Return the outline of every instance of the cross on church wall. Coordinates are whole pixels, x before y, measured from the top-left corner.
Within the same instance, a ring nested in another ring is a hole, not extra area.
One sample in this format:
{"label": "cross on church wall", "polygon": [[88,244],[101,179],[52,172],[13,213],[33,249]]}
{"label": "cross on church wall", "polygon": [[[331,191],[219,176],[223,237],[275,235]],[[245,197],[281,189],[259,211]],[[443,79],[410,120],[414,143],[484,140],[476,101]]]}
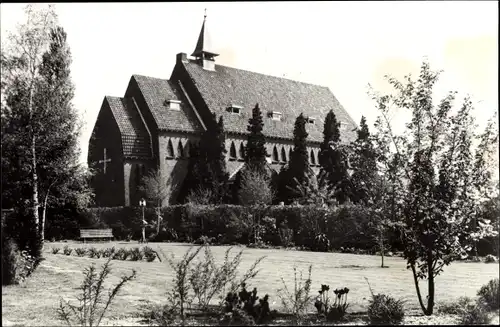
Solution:
{"label": "cross on church wall", "polygon": [[99,160],[98,163],[103,163],[104,173],[105,175],[106,173],[106,167],[107,162],[111,162],[111,160],[109,157],[107,160],[106,152],[106,148],[104,148],[103,160]]}

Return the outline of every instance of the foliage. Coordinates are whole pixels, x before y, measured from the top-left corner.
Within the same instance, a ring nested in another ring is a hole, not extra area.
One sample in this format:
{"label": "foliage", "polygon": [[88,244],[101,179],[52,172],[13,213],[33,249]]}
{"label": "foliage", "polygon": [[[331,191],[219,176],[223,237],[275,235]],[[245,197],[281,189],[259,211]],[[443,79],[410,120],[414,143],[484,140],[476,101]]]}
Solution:
{"label": "foliage", "polygon": [[264,257],[258,258],[241,278],[237,280],[237,271],[241,262],[243,250],[238,253],[231,259],[229,257],[232,247],[226,250],[223,263],[219,266],[215,263],[213,255],[209,246],[204,246],[204,258],[191,267],[189,278],[190,283],[199,306],[202,310],[206,310],[212,299],[219,294],[222,300],[222,296],[228,288],[231,292],[239,285],[255,277],[258,273],[257,267]]}
{"label": "foliage", "polygon": [[352,172],[350,179],[351,190],[350,197],[352,202],[357,203],[370,204],[375,201],[372,190],[377,187],[377,181],[378,177],[377,170],[377,160],[378,154],[374,146],[365,117],[362,116],[359,129],[357,131],[357,138],[351,145],[350,159],[349,161]]}
{"label": "foliage", "polygon": [[[488,168],[488,162],[498,138],[493,121],[489,122],[483,134],[476,138],[472,131],[475,124],[471,115],[472,103],[467,97],[462,106],[456,113],[451,113],[456,93],[450,93],[437,105],[433,103],[433,89],[440,73],[431,71],[429,64],[424,62],[417,82],[410,76],[406,77],[404,83],[392,78],[388,78],[389,84],[395,88],[395,94],[389,95],[374,94],[373,98],[381,115],[376,123],[378,144],[384,151],[380,158],[382,173],[392,178],[397,186],[392,194],[394,210],[402,217],[402,225],[400,229],[404,246],[404,256],[413,274],[419,302],[424,314],[429,315],[433,314],[435,287],[434,280],[442,271],[444,267],[460,256],[465,256],[468,250],[475,247],[478,240],[486,236],[495,234],[488,221],[481,221],[479,213],[482,199],[487,199],[490,192],[490,181],[491,173]],[[389,118],[392,108],[400,108],[408,110],[413,115],[403,134],[399,135],[395,134]],[[419,280],[427,279],[429,295],[425,304],[420,292]],[[472,146],[476,141],[478,145],[473,153]]]}
{"label": "foliage", "polygon": [[167,256],[160,248],[160,252],[165,260],[174,271],[175,275],[173,279],[173,287],[169,291],[167,295],[170,306],[179,313],[181,319],[184,323],[186,317],[185,314],[186,305],[189,305],[192,301],[192,296],[189,295],[190,284],[189,283],[189,278],[190,264],[197,255],[203,248],[203,246],[199,246],[196,250],[192,251],[192,247],[188,249],[181,260],[177,262],[174,261],[173,255]]}
{"label": "foliage", "polygon": [[329,190],[334,190],[337,201],[342,204],[349,198],[350,192],[350,185],[348,169],[348,164],[349,152],[347,147],[341,144],[340,132],[339,130],[340,124],[337,120],[335,115],[331,109],[325,118],[323,134],[323,141],[320,146],[319,159],[319,163],[321,167],[321,172],[325,176]]}
{"label": "foliage", "polygon": [[499,310],[500,306],[500,289],[499,278],[490,280],[486,285],[484,285],[481,287],[477,294],[481,303],[489,310],[496,311],[494,310]]}
{"label": "foliage", "polygon": [[279,175],[278,190],[278,196],[280,200],[286,203],[292,202],[298,198],[298,194],[294,191],[298,183],[300,185],[305,182],[310,173],[309,156],[307,149],[307,140],[308,134],[306,131],[306,117],[301,113],[296,119],[294,128],[293,137],[294,148],[293,148],[288,165],[283,167]]}
{"label": "foliage", "polygon": [[245,162],[247,166],[251,171],[256,170],[262,172],[266,171],[265,170],[267,152],[265,146],[265,137],[262,131],[264,125],[261,111],[258,104],[252,109],[252,117],[248,121],[247,131],[249,132],[245,149]]}
{"label": "foliage", "polygon": [[188,195],[187,198],[187,202],[191,204],[198,205],[209,205],[214,195],[211,189],[207,189],[198,187],[200,188],[193,189]]}
{"label": "foliage", "polygon": [[273,200],[275,195],[271,185],[271,181],[265,170],[251,169],[244,169],[241,178],[241,186],[238,193],[239,203],[246,206],[270,204]]}
{"label": "foliage", "polygon": [[92,247],[88,249],[88,253],[90,258],[100,258],[101,256],[101,251],[94,247]]}
{"label": "foliage", "polygon": [[444,314],[457,315],[461,315],[469,304],[474,304],[474,300],[473,299],[469,297],[463,296],[464,297],[460,297],[457,301],[449,303],[446,303],[439,306],[439,312]]}
{"label": "foliage", "polygon": [[371,325],[398,325],[403,323],[404,315],[404,305],[402,300],[397,300],[387,295],[383,294],[372,295],[368,309],[368,315],[369,321]]}
{"label": "foliage", "polygon": [[143,253],[139,247],[135,247],[129,250],[129,257],[131,261],[141,261],[143,258]]}
{"label": "foliage", "polygon": [[146,261],[150,262],[154,261],[157,257],[157,255],[156,251],[151,248],[146,246],[147,247],[142,248],[143,253],[143,257],[147,260]]}
{"label": "foliage", "polygon": [[108,258],[113,257],[113,256],[116,251],[115,247],[110,247],[112,248],[106,248],[102,253],[102,257],[104,258]]}
{"label": "foliage", "polygon": [[335,298],[334,303],[330,306],[326,315],[327,321],[332,322],[338,322],[344,320],[349,305],[347,302],[347,294],[349,293],[349,289],[346,287],[334,290]]}
{"label": "foliage", "polygon": [[[33,5],[28,5],[25,10],[27,22],[19,26],[17,33],[9,36],[8,41],[2,48],[2,185],[6,193],[2,192],[2,201],[13,207],[24,208],[29,206],[31,214],[25,229],[35,228],[33,247],[43,247],[47,209],[69,205],[75,207],[86,206],[92,199],[92,193],[88,186],[88,172],[79,163],[78,139],[81,125],[77,111],[71,103],[74,94],[74,90],[70,75],[71,56],[65,31],[59,25],[52,5],[37,11]],[[38,257],[41,249],[30,248],[31,255]]]}
{"label": "foliage", "polygon": [[116,260],[127,260],[128,257],[130,252],[126,249],[122,248],[120,248],[113,254],[112,258]]}
{"label": "foliage", "polygon": [[14,284],[18,282],[20,254],[16,243],[13,239],[2,233],[2,246],[1,250],[2,254],[2,285],[9,285]]}
{"label": "foliage", "polygon": [[53,247],[51,251],[52,251],[52,254],[57,254],[61,249],[58,247]]}
{"label": "foliage", "polygon": [[283,278],[281,278],[283,284],[283,288],[278,290],[278,295],[281,301],[283,308],[293,316],[293,324],[296,325],[301,323],[308,309],[309,304],[313,298],[310,294],[312,265],[310,265],[308,269],[308,277],[304,281],[302,273],[300,271],[300,279],[297,278],[297,268],[293,267],[294,273],[294,286],[293,293],[290,292]]}
{"label": "foliage", "polygon": [[86,248],[77,248],[76,247],[75,252],[77,255],[77,256],[81,257],[85,256],[86,252],[87,252]]}
{"label": "foliage", "polygon": [[497,258],[493,255],[492,254],[488,254],[485,258],[485,263],[495,263],[497,262]]}
{"label": "foliage", "polygon": [[460,314],[460,320],[459,325],[485,325],[490,323],[489,314],[487,310],[484,306],[479,303],[474,303],[472,304],[468,304]]}
{"label": "foliage", "polygon": [[248,292],[246,289],[246,283],[241,283],[241,292],[229,292],[225,299],[224,310],[225,314],[223,323],[228,323],[231,325],[240,324],[242,323],[252,325],[266,323],[271,317],[271,312],[269,304],[269,295],[266,294],[261,300],[257,295],[257,288],[254,288],[252,292]]}
{"label": "foliage", "polygon": [[104,284],[111,271],[110,262],[110,258],[102,267],[100,272],[96,271],[95,265],[93,264],[83,270],[84,277],[83,281],[79,289],[81,293],[77,298],[79,305],[75,305],[61,299],[58,311],[59,319],[63,320],[68,326],[99,326],[110,305],[123,287],[127,283],[136,277],[136,273],[134,269],[131,274],[127,276],[122,276],[120,282],[109,290],[106,298],[105,293]]}
{"label": "foliage", "polygon": [[67,245],[65,245],[63,249],[63,252],[64,254],[70,256],[72,252],[74,250]]}

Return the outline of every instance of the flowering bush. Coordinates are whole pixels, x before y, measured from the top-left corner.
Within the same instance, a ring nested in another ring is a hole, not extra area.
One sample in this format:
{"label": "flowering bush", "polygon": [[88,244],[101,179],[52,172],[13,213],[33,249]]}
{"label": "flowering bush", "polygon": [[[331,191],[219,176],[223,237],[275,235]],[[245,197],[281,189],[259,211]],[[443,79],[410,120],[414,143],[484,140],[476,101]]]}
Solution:
{"label": "flowering bush", "polygon": [[402,323],[404,318],[404,310],[403,301],[395,299],[391,297],[384,294],[376,294],[378,295],[373,295],[369,305],[368,311],[368,315],[369,321],[371,325],[398,325]]}
{"label": "flowering bush", "polygon": [[499,278],[490,280],[486,285],[483,285],[477,294],[480,302],[484,304],[489,310],[498,310],[500,307],[500,289]]}

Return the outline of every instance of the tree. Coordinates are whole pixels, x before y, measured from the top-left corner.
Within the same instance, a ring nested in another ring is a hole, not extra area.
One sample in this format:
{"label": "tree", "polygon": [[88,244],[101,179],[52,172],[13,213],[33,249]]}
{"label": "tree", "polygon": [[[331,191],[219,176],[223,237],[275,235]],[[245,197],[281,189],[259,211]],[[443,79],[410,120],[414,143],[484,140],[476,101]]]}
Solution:
{"label": "tree", "polygon": [[154,203],[156,208],[157,222],[157,233],[159,233],[161,216],[161,209],[163,200],[167,198],[168,199],[171,193],[176,187],[173,185],[169,186],[171,183],[171,179],[162,171],[160,167],[157,167],[156,169],[150,172],[150,173],[143,177],[140,189],[146,196],[150,200]]}
{"label": "tree", "polygon": [[[460,256],[465,256],[474,241],[484,236],[493,234],[492,228],[487,221],[480,221],[479,214],[482,202],[488,199],[487,191],[490,180],[487,163],[498,138],[493,121],[489,123],[482,135],[478,138],[472,133],[473,119],[471,115],[472,103],[467,97],[457,113],[451,113],[456,94],[451,92],[437,104],[433,103],[432,93],[434,85],[438,80],[439,72],[432,72],[428,63],[423,62],[417,82],[407,75],[404,83],[390,77],[388,81],[395,90],[394,94],[383,95],[372,92],[381,116],[377,121],[378,141],[388,151],[380,157],[383,173],[389,175],[397,185],[392,204],[402,217],[401,226],[402,240],[405,247],[404,256],[412,272],[419,302],[424,314],[429,315],[433,313],[435,289],[435,279],[442,271],[444,267]],[[389,118],[392,107],[410,110],[412,118],[403,134],[395,134]],[[419,281],[427,278],[428,290],[427,304],[421,296]],[[477,231],[471,234],[469,228],[475,221],[479,223],[473,228]],[[478,145],[473,152],[474,141],[478,141]]]}
{"label": "tree", "polygon": [[280,200],[288,202],[292,200],[297,199],[300,195],[295,191],[298,185],[301,185],[306,182],[310,175],[311,170],[309,164],[309,157],[307,149],[307,140],[308,134],[306,130],[306,120],[302,112],[296,119],[294,128],[293,137],[294,147],[290,157],[290,161],[287,167],[283,167],[280,173],[278,191],[280,195]]}
{"label": "tree", "polygon": [[340,141],[340,132],[339,130],[340,124],[337,120],[335,115],[332,110],[326,115],[323,133],[324,136],[323,141],[320,146],[319,159],[321,170],[327,179],[330,188],[335,190],[337,201],[341,204],[345,202],[349,197],[350,182],[348,172],[348,151],[347,147],[343,146]]}
{"label": "tree", "polygon": [[[7,46],[2,48],[2,133],[2,145],[7,151],[2,152],[7,159],[2,159],[3,178],[9,187],[8,195],[18,198],[9,202],[23,208],[29,202],[33,219],[32,223],[41,249],[43,245],[47,207],[73,198],[76,204],[91,201],[92,194],[86,183],[89,172],[82,169],[78,162],[79,151],[77,141],[80,131],[77,112],[71,103],[75,91],[70,76],[71,54],[66,40],[67,36],[63,29],[57,25],[57,18],[52,6],[37,11],[29,4],[25,9],[28,17],[27,23],[19,26],[17,34],[10,35]],[[60,193],[64,189],[69,193]],[[50,196],[57,193],[58,197]],[[25,198],[29,194],[30,200]],[[42,215],[40,220],[40,207]]]}
{"label": "tree", "polygon": [[271,186],[271,181],[267,173],[256,168],[254,169],[247,169],[242,172],[242,183],[241,187],[239,191],[239,202],[243,205],[249,206],[254,205],[260,205],[269,204],[273,201],[274,197],[274,192]]}
{"label": "tree", "polygon": [[352,189],[351,190],[351,200],[355,203],[360,203],[367,204],[374,200],[370,198],[371,190],[376,187],[377,173],[377,156],[367,124],[364,116],[362,116],[359,129],[357,131],[357,138],[351,145],[352,149],[350,162],[352,170],[353,171],[350,180]]}
{"label": "tree", "polygon": [[267,153],[265,146],[265,137],[262,131],[264,125],[261,111],[257,103],[252,112],[252,116],[248,122],[247,130],[249,133],[247,138],[247,142],[245,150],[245,162],[247,166],[251,169],[258,169],[265,172],[266,159]]}

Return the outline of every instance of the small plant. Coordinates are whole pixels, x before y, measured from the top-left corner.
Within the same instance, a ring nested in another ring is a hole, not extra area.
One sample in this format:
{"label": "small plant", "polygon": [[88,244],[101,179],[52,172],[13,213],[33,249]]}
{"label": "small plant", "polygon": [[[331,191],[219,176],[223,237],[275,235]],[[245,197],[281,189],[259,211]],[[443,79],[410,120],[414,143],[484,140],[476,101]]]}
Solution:
{"label": "small plant", "polygon": [[319,296],[317,297],[315,302],[315,306],[318,312],[318,314],[326,317],[327,311],[328,313],[329,303],[329,296],[328,292],[330,288],[329,285],[323,285],[322,283],[321,288],[318,292],[319,292]]}
{"label": "small plant", "polygon": [[102,257],[105,258],[113,257],[114,254],[116,250],[115,247],[110,247],[112,248],[106,248],[102,253]]}
{"label": "small plant", "polygon": [[92,247],[88,249],[88,253],[90,258],[100,258],[101,256],[101,251],[95,248],[96,247]]}
{"label": "small plant", "polygon": [[298,268],[294,267],[294,285],[293,294],[289,291],[283,278],[281,278],[284,287],[278,290],[278,295],[280,298],[282,304],[286,311],[292,314],[293,318],[292,324],[296,325],[301,323],[305,314],[306,314],[308,308],[307,308],[313,297],[310,294],[312,265],[310,265],[308,269],[308,277],[304,282],[302,272],[300,274],[300,279],[297,278],[297,269]]}
{"label": "small plant", "polygon": [[441,313],[453,315],[460,315],[463,313],[467,306],[474,303],[474,301],[472,298],[463,296],[465,297],[460,297],[457,301],[440,305],[439,308],[439,312]]}
{"label": "small plant", "polygon": [[398,325],[402,323],[404,318],[404,306],[402,300],[397,300],[391,297],[384,294],[379,294],[372,296],[370,302],[368,310],[368,317],[371,325]]}
{"label": "small plant", "polygon": [[123,248],[120,248],[114,253],[112,258],[116,260],[126,260],[129,255],[129,251]]}
{"label": "small plant", "polygon": [[265,257],[258,258],[244,275],[238,280],[236,280],[238,268],[241,262],[243,250],[238,253],[231,260],[229,257],[232,247],[228,248],[225,253],[224,262],[219,266],[216,264],[209,246],[205,246],[204,258],[191,268],[190,273],[189,280],[199,307],[203,310],[207,309],[210,302],[216,295],[221,295],[221,300],[220,305],[224,304],[225,299],[223,297],[226,290],[230,292],[236,292],[240,285],[255,277],[258,273],[257,266]]}
{"label": "small plant", "polygon": [[484,305],[486,309],[491,310],[499,310],[500,306],[500,289],[499,278],[490,280],[486,285],[483,285],[477,293],[479,302]]}
{"label": "small plant", "polygon": [[365,276],[365,280],[367,281],[370,291],[372,297],[369,304],[368,313],[368,319],[370,324],[375,325],[384,325],[388,324],[393,325],[397,325],[402,323],[404,318],[404,302],[401,300],[396,300],[393,298],[384,294],[379,294],[375,295],[369,283],[367,278]]}
{"label": "small plant", "polygon": [[214,238],[212,237],[210,237],[203,235],[198,238],[198,239],[194,241],[194,244],[201,245],[207,244],[208,245],[212,244],[214,242]]}
{"label": "small plant", "polygon": [[151,248],[147,246],[142,249],[144,258],[147,260],[145,261],[151,262],[155,260],[157,256],[156,250],[155,252],[152,248]]}
{"label": "small plant", "polygon": [[81,257],[85,256],[85,255],[87,251],[85,248],[77,248],[76,247],[75,252],[77,255],[77,256]]}
{"label": "small plant", "polygon": [[65,247],[64,245],[63,252],[64,254],[69,256],[70,254],[71,256],[72,250],[67,244]]}
{"label": "small plant", "polygon": [[336,295],[335,300],[333,304],[329,309],[326,317],[328,321],[333,322],[337,322],[342,321],[345,317],[349,305],[347,302],[347,294],[349,293],[349,289],[346,287],[334,290],[334,294]]}
{"label": "small plant", "polygon": [[94,264],[83,270],[84,279],[79,289],[82,293],[77,298],[79,305],[75,305],[61,299],[59,308],[57,312],[59,319],[65,321],[68,326],[78,325],[81,326],[98,326],[106,313],[108,308],[123,286],[137,276],[134,270],[130,275],[121,277],[121,281],[107,292],[107,300],[105,297],[104,283],[111,271],[109,259],[102,267],[101,271],[97,272]]}
{"label": "small plant", "polygon": [[135,248],[130,249],[129,254],[130,260],[133,261],[141,261],[143,258],[143,254],[140,248],[139,247],[135,247]]}
{"label": "small plant", "polygon": [[468,304],[465,308],[460,316],[460,325],[480,325],[489,324],[489,315],[486,307],[480,303],[475,303],[473,304]]}
{"label": "small plant", "polygon": [[[244,282],[241,286],[241,291],[237,294],[230,291],[226,296],[224,308],[225,314],[222,322],[231,324],[231,325],[244,323],[253,325],[264,323],[271,317],[271,313],[269,303],[269,296],[266,294],[262,300],[257,295],[257,288],[254,288],[252,292],[248,292],[246,289],[246,285]],[[244,313],[240,312],[244,310]]]}
{"label": "small plant", "polygon": [[484,262],[487,263],[496,263],[498,261],[496,257],[494,255],[488,254],[485,258]]}
{"label": "small plant", "polygon": [[52,253],[53,254],[57,254],[60,250],[60,248],[58,247],[54,247],[51,249]]}

